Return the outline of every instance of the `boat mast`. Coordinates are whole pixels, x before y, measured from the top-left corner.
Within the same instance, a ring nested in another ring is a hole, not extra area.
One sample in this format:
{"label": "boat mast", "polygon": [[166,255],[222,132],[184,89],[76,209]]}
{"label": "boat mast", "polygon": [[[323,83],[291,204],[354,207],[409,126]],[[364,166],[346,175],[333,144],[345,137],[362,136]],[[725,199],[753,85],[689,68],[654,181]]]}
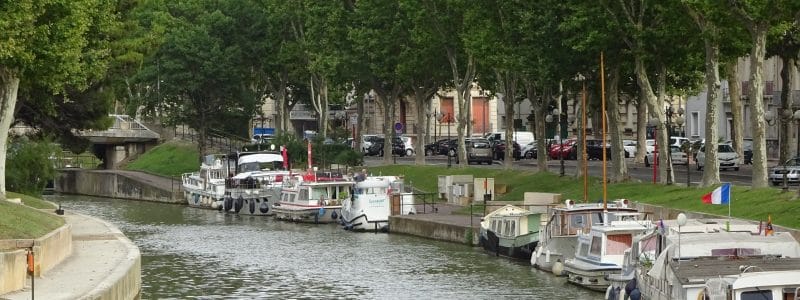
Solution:
{"label": "boat mast", "polygon": [[583,181],[584,189],[583,193],[584,203],[588,203],[588,164],[586,146],[586,125],[587,121],[586,112],[586,88],[585,79],[582,78],[582,130],[583,130],[582,137],[582,148],[583,170]]}
{"label": "boat mast", "polygon": [[601,52],[600,56],[601,100],[601,109],[602,139],[601,143],[603,151],[602,150],[603,160],[602,169],[603,191],[603,200],[604,222],[606,224],[608,224],[607,196],[607,185],[606,162],[607,154],[605,150],[606,132],[606,122],[605,113],[606,109],[605,104],[606,101],[605,96],[604,73],[604,61],[603,52]]}

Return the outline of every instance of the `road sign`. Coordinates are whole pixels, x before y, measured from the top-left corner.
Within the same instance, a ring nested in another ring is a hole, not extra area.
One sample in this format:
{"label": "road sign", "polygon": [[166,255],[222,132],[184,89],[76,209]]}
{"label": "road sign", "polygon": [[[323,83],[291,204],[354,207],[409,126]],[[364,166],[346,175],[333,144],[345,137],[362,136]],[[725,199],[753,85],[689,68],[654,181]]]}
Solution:
{"label": "road sign", "polygon": [[357,125],[358,120],[358,116],[356,115],[354,115],[350,117],[350,121],[351,125]]}
{"label": "road sign", "polygon": [[395,122],[394,128],[397,134],[398,133],[402,133],[403,129],[403,124],[399,122],[397,122],[396,124]]}

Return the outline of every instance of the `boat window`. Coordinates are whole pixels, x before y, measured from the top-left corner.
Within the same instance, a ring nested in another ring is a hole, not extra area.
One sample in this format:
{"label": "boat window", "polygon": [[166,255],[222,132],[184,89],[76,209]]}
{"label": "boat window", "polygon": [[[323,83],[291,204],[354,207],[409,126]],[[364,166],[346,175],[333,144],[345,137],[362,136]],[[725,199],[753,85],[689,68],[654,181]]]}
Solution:
{"label": "boat window", "polygon": [[570,227],[574,229],[583,228],[585,223],[585,219],[583,215],[574,215],[570,216]]}
{"label": "boat window", "polygon": [[590,224],[602,224],[603,222],[603,213],[601,212],[597,212],[593,214],[592,215],[592,223]]}
{"label": "boat window", "polygon": [[601,255],[602,243],[602,238],[598,236],[597,236],[592,237],[590,252],[589,252],[591,255],[599,257]]}
{"label": "boat window", "polygon": [[516,235],[517,230],[516,229],[516,224],[514,220],[510,221],[510,232],[507,234],[514,236],[512,235]]}
{"label": "boat window", "polygon": [[580,244],[580,252],[579,252],[581,256],[586,257],[588,256],[589,245],[587,244],[582,244],[584,243]]}
{"label": "boat window", "polygon": [[509,221],[505,220],[503,222],[504,227],[502,233],[502,235],[507,235],[509,231]]}
{"label": "boat window", "polygon": [[624,254],[625,250],[631,248],[632,242],[632,236],[629,234],[618,234],[616,235],[608,235],[607,238],[606,250],[606,254],[613,255],[620,255]]}
{"label": "boat window", "polygon": [[755,256],[761,254],[760,249],[748,248],[727,248],[723,249],[712,249],[711,254],[713,256],[731,256],[738,257]]}
{"label": "boat window", "polygon": [[497,232],[497,222],[496,220],[492,220],[492,224],[491,227],[492,231]]}
{"label": "boat window", "polygon": [[[299,195],[300,199],[310,199],[308,194],[308,190],[306,189],[302,189],[299,191]],[[295,200],[294,198],[293,201]]]}
{"label": "boat window", "polygon": [[313,188],[312,191],[311,198],[303,198],[306,199],[320,199],[324,198],[327,199],[329,198],[327,189],[323,188]]}
{"label": "boat window", "polygon": [[756,291],[752,291],[742,292],[740,300],[772,300],[773,298],[772,291],[770,290],[758,290]]}

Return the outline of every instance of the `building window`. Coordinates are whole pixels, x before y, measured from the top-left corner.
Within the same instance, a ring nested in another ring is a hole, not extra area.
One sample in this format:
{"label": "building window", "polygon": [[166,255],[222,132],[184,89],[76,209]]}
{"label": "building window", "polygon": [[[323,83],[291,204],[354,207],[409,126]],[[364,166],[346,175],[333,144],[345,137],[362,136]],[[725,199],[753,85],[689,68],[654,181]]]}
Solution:
{"label": "building window", "polygon": [[699,137],[699,112],[695,111],[694,110],[691,114],[690,126],[691,134],[694,137]]}

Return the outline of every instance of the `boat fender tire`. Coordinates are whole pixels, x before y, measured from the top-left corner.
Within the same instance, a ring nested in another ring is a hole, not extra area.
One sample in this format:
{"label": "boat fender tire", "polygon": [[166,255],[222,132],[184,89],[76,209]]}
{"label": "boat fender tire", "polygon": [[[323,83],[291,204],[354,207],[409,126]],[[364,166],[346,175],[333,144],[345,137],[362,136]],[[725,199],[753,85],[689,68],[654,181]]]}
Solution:
{"label": "boat fender tire", "polygon": [[249,210],[250,214],[254,214],[256,209],[255,203],[256,202],[251,200],[250,202],[249,200]]}
{"label": "boat fender tire", "polygon": [[563,270],[564,272],[563,264],[559,261],[557,261],[553,263],[552,269],[552,273],[557,276],[561,276],[564,275]]}
{"label": "boat fender tire", "polygon": [[637,288],[637,282],[636,278],[632,278],[625,286],[625,290],[626,294],[630,295],[631,294],[633,290]]}
{"label": "boat fender tire", "polygon": [[244,203],[244,201],[243,197],[240,196],[240,197],[236,199],[234,205],[234,209],[235,213],[239,213],[243,207]]}
{"label": "boat fender tire", "polygon": [[337,212],[335,211],[333,211],[331,215],[331,218],[334,220],[336,220],[338,216]]}
{"label": "boat fender tire", "polygon": [[641,294],[638,288],[637,288],[633,290],[632,290],[630,294],[629,295],[629,299],[632,300],[641,300]]}
{"label": "boat fender tire", "polygon": [[224,200],[223,211],[227,211],[226,212],[231,210],[233,205],[233,201],[232,198],[228,197],[227,196]]}
{"label": "boat fender tire", "polygon": [[269,212],[269,208],[266,201],[261,203],[259,210],[261,213],[265,214]]}

